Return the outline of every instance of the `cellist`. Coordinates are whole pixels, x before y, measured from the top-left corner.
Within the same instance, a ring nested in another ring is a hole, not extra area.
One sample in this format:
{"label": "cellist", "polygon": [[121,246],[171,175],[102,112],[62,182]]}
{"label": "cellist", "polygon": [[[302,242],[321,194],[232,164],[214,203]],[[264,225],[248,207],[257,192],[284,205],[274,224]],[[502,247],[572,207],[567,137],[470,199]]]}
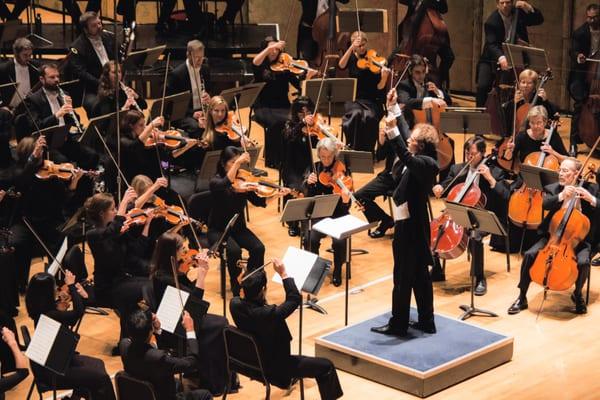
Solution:
{"label": "cellist", "polygon": [[540,238],[530,249],[525,252],[521,266],[521,274],[518,286],[520,290],[519,296],[508,309],[508,314],[516,314],[528,308],[526,295],[531,279],[529,271],[534,262],[539,251],[545,246],[549,239],[549,230],[550,222],[557,211],[566,206],[569,201],[576,195],[578,206],[591,223],[590,231],[584,240],[580,242],[576,249],[578,274],[574,291],[571,298],[575,304],[575,314],[583,314],[587,313],[587,307],[582,295],[582,288],[589,275],[591,246],[597,233],[599,219],[598,214],[598,204],[600,200],[597,186],[586,183],[582,187],[578,187],[576,177],[582,165],[579,160],[572,158],[566,158],[560,165],[558,182],[549,185],[544,188],[544,195],[543,208],[548,211],[538,231]]}

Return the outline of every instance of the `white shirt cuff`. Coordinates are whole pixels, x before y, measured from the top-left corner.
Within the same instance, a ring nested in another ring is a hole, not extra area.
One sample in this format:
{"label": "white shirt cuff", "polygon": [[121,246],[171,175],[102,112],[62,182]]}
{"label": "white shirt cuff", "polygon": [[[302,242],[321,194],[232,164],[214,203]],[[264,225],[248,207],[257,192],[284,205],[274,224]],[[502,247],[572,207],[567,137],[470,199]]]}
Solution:
{"label": "white shirt cuff", "polygon": [[438,98],[442,99],[444,98],[444,94],[441,89],[437,89],[437,92],[436,93]]}
{"label": "white shirt cuff", "polygon": [[597,206],[597,197],[593,197],[593,198],[590,204],[592,205],[592,207],[596,208]]}
{"label": "white shirt cuff", "polygon": [[397,137],[398,136],[400,136],[400,132],[397,126],[396,126],[392,128],[386,128],[385,131],[387,138],[391,140]]}
{"label": "white shirt cuff", "polygon": [[188,331],[190,332],[186,332],[186,338],[189,339],[196,339],[196,333],[193,331]]}
{"label": "white shirt cuff", "polygon": [[388,117],[392,117],[397,118],[401,116],[402,115],[402,111],[398,103],[395,103],[392,107],[388,108]]}

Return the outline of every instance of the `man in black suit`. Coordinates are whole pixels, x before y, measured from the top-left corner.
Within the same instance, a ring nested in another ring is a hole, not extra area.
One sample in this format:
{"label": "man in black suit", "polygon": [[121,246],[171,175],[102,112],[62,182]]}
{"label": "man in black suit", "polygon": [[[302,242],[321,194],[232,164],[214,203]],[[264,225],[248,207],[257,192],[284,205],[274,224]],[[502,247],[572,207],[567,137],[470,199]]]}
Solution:
{"label": "man in black suit", "polygon": [[[497,167],[490,168],[485,165],[484,160],[486,148],[486,143],[484,138],[480,136],[474,136],[465,142],[464,149],[469,164],[468,168],[465,163],[453,165],[445,179],[439,184],[434,186],[432,190],[435,196],[439,198],[444,194],[448,194],[453,187],[459,184],[472,181],[474,186],[478,186],[487,199],[485,208],[498,214],[501,207],[506,207],[506,203],[502,199],[493,189],[497,181],[504,179],[504,174],[503,170]],[[475,268],[476,287],[474,291],[474,295],[483,296],[487,291],[487,285],[484,273],[484,251],[482,241],[484,234],[477,233],[475,238],[471,238],[469,242],[469,251],[474,260]]]}
{"label": "man in black suit", "polygon": [[201,389],[188,392],[181,392],[178,388],[173,374],[194,372],[198,365],[198,345],[194,328],[194,323],[192,318],[186,310],[184,314],[182,324],[186,332],[186,357],[175,357],[164,351],[156,348],[149,342],[153,334],[160,334],[160,322],[157,317],[141,310],[137,310],[130,315],[127,326],[130,338],[122,339],[119,345],[120,352],[125,372],[138,379],[150,382],[153,386],[155,394],[157,400],[173,400],[177,399],[200,400],[209,400],[213,398],[209,391]]}
{"label": "man in black suit", "polygon": [[374,332],[391,335],[406,336],[409,325],[411,291],[414,291],[420,320],[411,326],[428,333],[436,333],[433,310],[433,290],[428,268],[433,262],[429,247],[430,243],[429,220],[427,206],[428,198],[439,170],[436,158],[437,132],[433,126],[425,124],[417,124],[412,132],[402,128],[407,125],[397,123],[403,117],[397,102],[397,93],[392,89],[387,95],[388,115],[386,122],[386,134],[399,160],[393,167],[393,173],[397,186],[392,196],[394,203],[394,237],[392,245],[394,260],[394,286],[392,294],[392,316],[387,325],[370,328]]}
{"label": "man in black suit", "polygon": [[530,275],[530,269],[535,261],[539,251],[548,243],[550,222],[558,210],[566,206],[573,197],[577,197],[577,206],[590,221],[590,230],[585,238],[575,249],[577,263],[578,275],[575,284],[575,288],[571,298],[575,304],[575,314],[583,314],[587,313],[587,307],[582,295],[582,289],[590,270],[591,245],[597,242],[600,217],[599,206],[600,198],[597,186],[586,183],[580,188],[576,181],[576,175],[582,164],[578,159],[568,158],[561,163],[559,171],[559,182],[544,187],[543,208],[548,212],[537,231],[541,236],[540,240],[524,253],[519,284],[520,292],[519,296],[508,309],[508,314],[516,314],[523,310],[528,308],[526,294],[532,279]]}
{"label": "man in black suit", "polygon": [[284,264],[278,260],[273,260],[274,270],[281,276],[286,295],[285,301],[279,305],[267,305],[265,297],[267,280],[264,271],[254,273],[242,281],[242,289],[245,297],[234,297],[230,303],[230,310],[233,318],[238,328],[253,335],[257,343],[267,378],[273,384],[280,387],[287,387],[293,378],[314,377],[317,381],[322,400],[335,400],[343,395],[336,370],[330,360],[324,358],[304,356],[294,356],[290,354],[290,344],[292,337],[285,321],[301,304],[302,298],[292,278],[287,275]]}
{"label": "man in black suit", "polygon": [[103,30],[103,26],[100,18],[96,12],[85,12],[79,20],[80,26],[83,31],[71,45],[71,55],[70,60],[73,71],[74,77],[79,79],[81,84],[84,88],[83,107],[90,116],[96,97],[103,65],[109,61],[114,59],[115,47],[115,41],[114,34]]}
{"label": "man in black suit", "polygon": [[10,87],[5,87],[0,90],[0,96],[3,101],[3,105],[15,109],[20,103],[22,98],[25,98],[30,92],[34,85],[39,82],[39,67],[37,62],[32,59],[34,46],[29,39],[23,37],[15,40],[13,44],[13,50],[14,58],[0,65],[0,84],[19,83],[18,90],[20,96]]}
{"label": "man in black suit", "polygon": [[167,81],[167,91],[169,95],[190,91],[192,95],[188,107],[185,117],[179,121],[175,121],[175,126],[187,132],[190,137],[195,138],[200,138],[203,131],[199,125],[199,118],[203,116],[202,107],[206,108],[207,104],[210,100],[210,96],[208,92],[210,84],[210,71],[208,66],[205,62],[205,46],[200,40],[192,40],[187,43],[186,61],[175,68],[168,74]]}
{"label": "man in black suit", "polygon": [[[570,152],[572,156],[576,155],[577,149],[577,144],[582,142],[578,135],[579,116],[583,105],[589,97],[590,86],[586,78],[586,74],[589,64],[586,63],[586,58],[593,58],[599,56],[600,46],[600,5],[596,3],[588,5],[586,9],[586,22],[574,31],[572,36],[571,57],[571,70],[569,75],[568,88],[570,94],[574,101],[574,109],[570,135]],[[594,95],[594,97],[600,99],[600,95]]]}
{"label": "man in black suit", "polygon": [[482,53],[478,64],[476,81],[477,85],[476,101],[477,107],[484,107],[493,82],[497,65],[505,71],[510,68],[507,56],[503,53],[502,43],[507,42],[514,44],[529,43],[527,27],[543,24],[544,19],[542,13],[525,1],[519,0],[496,0],[497,8],[484,23],[485,41]]}

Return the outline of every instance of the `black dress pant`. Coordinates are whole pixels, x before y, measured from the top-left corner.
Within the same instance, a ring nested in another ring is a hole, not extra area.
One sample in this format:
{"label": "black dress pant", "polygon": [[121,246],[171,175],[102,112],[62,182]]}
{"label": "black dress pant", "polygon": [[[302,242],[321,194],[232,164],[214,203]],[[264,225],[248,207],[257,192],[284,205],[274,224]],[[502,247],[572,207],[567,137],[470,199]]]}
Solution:
{"label": "black dress pant", "polygon": [[473,268],[472,272],[476,279],[476,283],[484,279],[484,249],[482,240],[484,235],[476,233],[476,237],[469,239],[469,250],[472,258]]}
{"label": "black dress pant", "polygon": [[[342,265],[346,262],[347,250],[347,243],[345,239],[339,239],[331,238],[334,257],[334,265],[333,276],[337,278],[341,278],[341,271]],[[316,230],[311,230],[305,229],[304,238],[305,249],[313,253],[318,255],[321,241],[324,238],[328,236]],[[313,220],[313,224],[318,222],[320,220]],[[350,271],[348,271],[349,275]]]}
{"label": "black dress pant", "polygon": [[289,108],[281,108],[259,107],[254,109],[255,119],[264,129],[264,150],[265,166],[272,168],[279,168],[282,161],[283,145],[283,130],[289,115]]}
{"label": "black dress pant", "polygon": [[394,261],[393,279],[394,283],[392,295],[392,316],[388,324],[395,329],[406,330],[409,322],[411,293],[414,292],[417,305],[419,322],[426,323],[433,322],[434,318],[433,309],[433,289],[427,263],[422,261],[427,258],[417,250],[424,247],[415,234],[417,227],[412,219],[396,221],[394,229],[394,236],[392,245]]}
{"label": "black dress pant", "polygon": [[[247,266],[249,272],[263,265],[264,261],[265,247],[259,238],[249,229],[245,226],[232,231],[227,240],[226,252],[227,264],[227,268],[229,272],[231,289],[234,296],[239,296],[240,288],[237,278],[242,271],[237,265],[237,261],[241,259],[241,249],[247,249],[249,256]],[[222,236],[222,231],[208,230],[208,235],[209,243],[214,244]]]}
{"label": "black dress pant", "polygon": [[9,144],[12,132],[11,126],[12,118],[12,114],[7,110],[3,108],[0,108],[0,169],[6,168],[10,166],[12,162],[12,157]]}
{"label": "black dress pant", "polygon": [[476,106],[479,107],[485,107],[489,92],[492,88],[495,76],[495,72],[493,67],[491,63],[483,61],[479,61],[477,68],[477,73]]}
{"label": "black dress pant", "polygon": [[392,176],[390,173],[383,173],[378,175],[359,190],[355,194],[356,199],[364,206],[364,214],[368,221],[369,222],[382,221],[380,222],[392,225],[394,220],[374,202],[375,199],[379,196],[385,196],[395,189],[396,185]]}
{"label": "black dress pant", "polygon": [[[524,253],[521,268],[519,284],[520,292],[521,297],[525,298],[528,289],[531,282],[530,270],[536,258],[539,251],[545,246],[548,241],[548,238],[542,238]],[[583,242],[575,249],[577,260],[578,275],[575,284],[574,294],[579,297],[582,293],[583,286],[588,278],[590,271],[591,251],[591,247],[587,242]]]}
{"label": "black dress pant", "polygon": [[381,105],[371,100],[362,99],[358,99],[353,102],[348,102],[344,103],[345,113],[342,120],[342,128],[345,135],[346,142],[353,150],[373,152],[378,135],[379,127],[379,122],[384,114]]}
{"label": "black dress pant", "polygon": [[319,357],[299,356],[290,356],[285,369],[289,372],[289,376],[295,378],[316,378],[320,395],[322,400],[334,400],[343,396],[343,393],[336,370],[332,362],[328,359]]}

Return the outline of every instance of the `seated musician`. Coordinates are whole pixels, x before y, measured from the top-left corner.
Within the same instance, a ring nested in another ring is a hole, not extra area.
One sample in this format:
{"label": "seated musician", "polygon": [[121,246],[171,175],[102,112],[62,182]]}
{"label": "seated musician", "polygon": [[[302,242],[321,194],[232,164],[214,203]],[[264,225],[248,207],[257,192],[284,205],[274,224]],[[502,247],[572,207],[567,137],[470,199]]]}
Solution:
{"label": "seated musician", "polygon": [[[57,389],[74,389],[74,397],[86,397],[88,392],[93,399],[102,400],[114,400],[115,396],[110,377],[107,373],[104,363],[101,359],[76,353],[72,357],[69,365],[64,375],[55,374],[32,361],[31,366],[37,380],[50,386],[54,382]],[[60,304],[57,300],[57,291],[55,279],[51,274],[44,272],[37,273],[31,279],[25,298],[27,312],[36,326],[42,314],[60,323],[70,327],[75,325],[83,315],[85,309],[82,297],[75,283],[75,276],[67,270],[65,280],[73,305],[71,310],[60,309]]]}
{"label": "seated musician", "polygon": [[[543,24],[544,20],[542,13],[526,1],[504,0],[496,0],[497,10],[493,11],[484,24],[485,42],[477,67],[477,82],[476,103],[477,107],[484,107],[495,77],[495,72],[498,66],[505,72],[510,68],[508,57],[504,54],[502,44],[510,40],[512,44],[529,43],[527,27]],[[516,26],[514,33],[512,26]]]}
{"label": "seated musician", "polygon": [[[503,112],[507,129],[506,131],[509,135],[513,131],[513,127],[516,122],[519,125],[519,119],[515,120],[513,116],[516,101],[517,113],[518,116],[520,112],[520,108],[524,106],[530,109],[530,106],[543,106],[546,110],[548,116],[553,116],[557,111],[557,107],[548,100],[548,96],[544,88],[540,88],[537,92],[537,99],[535,104],[530,104],[535,96],[538,85],[539,77],[536,71],[525,69],[519,75],[518,88],[515,92],[514,99],[502,105]],[[525,120],[522,126],[515,126],[518,134],[525,126]]]}
{"label": "seated musician", "polygon": [[[486,143],[484,138],[480,136],[475,136],[466,141],[464,147],[469,167],[465,170],[467,163],[456,164],[451,167],[448,176],[439,184],[435,185],[432,189],[434,195],[438,198],[448,194],[451,189],[456,185],[468,182],[474,177],[473,185],[478,186],[487,200],[485,204],[485,209],[498,213],[498,209],[503,206],[502,198],[493,189],[492,183],[488,178],[492,175],[494,182],[504,179],[504,173],[500,168],[493,166],[491,169],[485,165],[484,160],[486,149]],[[484,252],[482,240],[485,235],[478,232],[477,237],[469,239],[469,251],[474,260],[475,269],[474,273],[476,280],[475,295],[482,296],[487,292],[487,283],[484,274]],[[485,178],[481,180],[481,175]],[[485,175],[481,172],[486,171]]]}
{"label": "seated musician", "polygon": [[292,379],[305,377],[316,378],[321,399],[326,400],[334,400],[343,396],[342,389],[333,363],[329,359],[299,355],[291,355],[290,344],[292,337],[285,320],[301,305],[302,297],[296,286],[293,278],[288,276],[284,264],[276,258],[273,262],[275,271],[282,279],[285,292],[285,301],[279,305],[268,304],[266,299],[267,279],[264,271],[257,272],[250,276],[242,282],[243,296],[234,297],[230,303],[230,311],[237,327],[241,330],[253,335],[256,340],[268,381],[273,384],[280,387],[288,387]]}
{"label": "seated musician", "polygon": [[390,73],[387,67],[382,68],[377,75],[368,69],[360,69],[356,63],[366,55],[368,38],[364,32],[356,31],[351,35],[351,44],[340,60],[338,65],[340,69],[348,69],[350,78],[357,78],[356,98],[354,102],[346,102],[344,106],[345,112],[342,122],[342,126],[347,144],[354,150],[373,152],[378,133],[378,125],[383,115],[384,88]]}
{"label": "seated musician", "polygon": [[[226,251],[227,257],[227,266],[230,276],[231,290],[235,296],[239,295],[240,286],[237,278],[241,271],[237,263],[241,258],[241,250],[246,249],[250,255],[247,261],[247,268],[250,272],[264,264],[264,258],[265,248],[262,242],[250,229],[246,224],[245,209],[248,201],[257,207],[266,207],[266,199],[260,197],[250,189],[234,185],[238,172],[243,165],[250,162],[249,154],[236,147],[225,147],[222,152],[217,167],[217,174],[210,180],[209,187],[214,203],[220,207],[212,207],[208,223],[208,237],[211,244],[217,243],[228,223],[234,215],[238,213],[238,218],[230,231],[227,241]],[[285,195],[289,193],[289,189],[280,191],[277,195]]]}
{"label": "seated musician", "polygon": [[182,324],[186,332],[186,356],[176,357],[163,350],[156,349],[150,341],[153,334],[160,335],[160,322],[156,316],[145,311],[137,310],[128,317],[127,325],[129,333],[129,338],[121,340],[120,347],[124,369],[131,377],[150,382],[153,387],[156,400],[170,400],[181,399],[208,400],[213,399],[209,391],[202,389],[198,389],[191,391],[180,391],[173,374],[191,372],[195,371],[198,365],[198,344],[194,327],[194,321],[187,311],[184,312]]}
{"label": "seated musician", "polygon": [[[334,181],[337,168],[341,167],[345,170],[340,175],[349,177],[350,173],[341,162],[336,159],[339,149],[335,141],[329,138],[324,138],[319,141],[317,145],[317,152],[319,159],[315,164],[313,170],[311,165],[305,174],[307,177],[304,182],[304,190],[307,197],[319,195],[333,194],[334,188],[337,184]],[[341,269],[346,260],[346,240],[332,238],[332,245],[334,256],[334,268],[332,276],[332,282],[334,286],[339,287],[342,283],[342,278]],[[319,255],[320,242],[326,235],[318,231],[305,229],[304,237],[305,249]],[[349,196],[350,192],[346,189],[340,187],[342,196],[335,209],[332,218],[340,217],[348,214],[351,205]],[[321,174],[327,178],[331,177],[328,183],[322,183]],[[313,224],[319,221],[313,220]]]}
{"label": "seated musician", "polygon": [[119,85],[118,94],[118,106],[119,110],[128,110],[135,109],[139,111],[143,111],[147,108],[147,104],[144,98],[122,82],[122,67],[119,65],[118,80],[116,74],[116,62],[112,60],[103,65],[99,81],[98,93],[91,111],[90,117],[96,117],[116,112],[117,105],[115,101],[115,96],[117,85]]}
{"label": "seated musician", "polygon": [[208,65],[205,61],[205,46],[200,40],[192,40],[187,43],[186,61],[169,72],[167,79],[167,93],[170,95],[181,93],[187,91],[191,91],[191,98],[186,112],[186,116],[180,121],[174,121],[174,126],[184,130],[191,138],[201,138],[203,129],[199,127],[198,120],[202,114],[203,104],[209,103],[210,97],[208,92],[210,89],[210,70]]}
{"label": "seated musician", "polygon": [[[209,100],[207,110],[208,114],[204,122],[205,128],[202,139],[207,148],[211,150],[222,150],[229,146],[240,147],[252,145],[246,136],[242,138],[236,135],[231,135],[235,138],[230,138],[226,132],[223,132],[225,124],[227,126],[228,119],[233,111],[229,110],[227,103],[223,97],[219,96],[214,96]],[[237,120],[237,115],[231,116]]]}
{"label": "seated musician", "polygon": [[0,333],[3,341],[10,350],[15,362],[15,372],[0,376],[0,400],[5,400],[4,394],[15,387],[29,375],[28,360],[24,353],[21,350],[15,334],[12,330],[5,326],[0,329]]}
{"label": "seated musician", "polygon": [[546,245],[550,239],[550,224],[557,211],[565,208],[575,196],[576,206],[589,220],[591,224],[590,230],[586,237],[579,243],[575,249],[578,273],[573,294],[571,298],[575,304],[575,314],[585,314],[588,310],[582,294],[582,288],[589,275],[590,267],[591,245],[594,241],[598,231],[598,204],[600,200],[597,186],[586,183],[581,188],[575,180],[578,172],[581,167],[581,162],[573,157],[562,160],[559,172],[559,182],[544,187],[544,195],[543,208],[548,212],[538,230],[540,237],[537,243],[525,252],[521,266],[521,272],[518,286],[520,290],[519,296],[508,310],[508,314],[516,314],[528,308],[528,304],[526,295],[531,281],[530,270],[538,254]]}
{"label": "seated musician", "polygon": [[408,70],[409,77],[398,84],[397,90],[399,103],[405,104],[405,116],[410,128],[415,124],[415,120],[411,110],[416,109],[424,109],[433,107],[434,104],[441,107],[444,107],[451,104],[450,96],[444,91],[438,88],[435,83],[427,79],[428,68],[427,61],[421,56],[416,54],[411,57],[411,65]]}
{"label": "seated musician", "polygon": [[12,46],[13,50],[14,58],[5,62],[0,65],[0,84],[18,83],[17,89],[18,95],[11,86],[0,89],[0,97],[4,102],[3,106],[9,107],[13,111],[29,93],[34,86],[39,82],[39,63],[32,58],[34,47],[31,41],[24,37],[16,39]]}
{"label": "seated musician", "polygon": [[[196,301],[203,302],[205,279],[209,269],[207,252],[201,250],[196,256],[189,255],[189,248],[183,237],[178,234],[168,232],[161,235],[156,242],[151,264],[151,275],[156,305],[160,304],[167,286],[177,287],[171,260],[178,260],[179,265],[187,264],[191,272],[187,274],[177,266],[177,277],[179,288],[194,297]],[[229,325],[225,317],[209,313],[195,314],[192,311],[191,315],[194,320],[199,351],[197,355],[201,386],[209,389],[214,396],[220,396],[227,383],[227,375],[226,356],[223,338],[223,329]],[[160,348],[174,344],[171,348],[176,348],[177,342],[173,336],[168,333],[163,333],[157,339]]]}
{"label": "seated musician", "polygon": [[100,76],[102,72],[102,67],[110,60],[114,59],[115,39],[114,34],[103,30],[103,26],[99,15],[95,12],[85,12],[78,21],[83,31],[70,46],[71,50],[70,61],[73,71],[74,77],[80,80],[80,84],[84,87],[83,107],[90,116],[100,82]]}

